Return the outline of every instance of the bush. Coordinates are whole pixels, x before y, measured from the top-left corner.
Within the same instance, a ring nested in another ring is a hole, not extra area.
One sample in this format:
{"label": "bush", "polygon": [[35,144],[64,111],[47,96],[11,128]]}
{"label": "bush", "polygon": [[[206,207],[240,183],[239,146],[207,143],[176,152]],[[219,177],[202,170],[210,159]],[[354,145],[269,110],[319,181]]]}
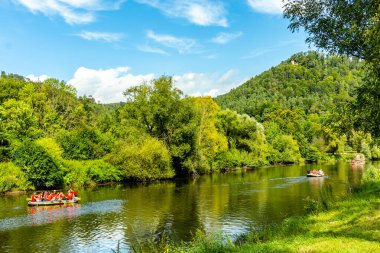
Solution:
{"label": "bush", "polygon": [[120,181],[121,179],[121,172],[115,167],[110,164],[105,162],[101,160],[83,161],[67,160],[62,160],[62,163],[64,175],[64,183],[73,187],[79,187],[87,185],[93,185],[97,183],[102,183]]}
{"label": "bush", "polygon": [[57,163],[63,172],[63,178],[65,185],[69,185],[73,187],[81,187],[87,185],[92,185],[98,183],[103,183],[117,181],[121,181],[121,172],[117,168],[106,162],[102,160],[85,160],[87,161],[69,160],[63,159],[62,156],[63,152],[59,145],[51,138],[43,138],[36,141],[39,145],[43,146],[48,153],[57,161]]}
{"label": "bush", "polygon": [[33,186],[28,182],[25,174],[21,169],[10,162],[11,163],[0,163],[0,192],[5,192],[10,191],[14,189],[25,190],[33,189]]}
{"label": "bush", "polygon": [[375,167],[376,166],[371,166],[365,170],[362,177],[360,190],[363,191],[379,191],[380,189],[380,169]]}
{"label": "bush", "polygon": [[244,151],[240,151],[236,149],[231,149],[231,150],[218,154],[215,159],[212,166],[213,170],[220,170],[231,169],[239,167],[249,166],[253,166],[253,161],[250,156],[248,152]]}
{"label": "bush", "polygon": [[61,186],[63,181],[62,174],[56,161],[47,153],[43,147],[32,142],[28,141],[22,144],[13,154],[13,161],[16,165],[20,167],[25,174],[27,179],[34,187],[39,188],[50,188],[58,186]]}
{"label": "bush", "polygon": [[123,174],[126,178],[140,180],[152,180],[157,179],[170,178],[174,176],[174,172],[171,165],[171,157],[167,148],[158,139],[147,136],[141,140],[132,142],[127,142],[125,141],[118,144],[113,153],[111,153],[107,160],[109,163],[122,169]]}
{"label": "bush", "polygon": [[110,152],[112,147],[112,143],[110,139],[103,135],[99,132],[93,129],[89,128],[73,131],[62,131],[57,137],[58,143],[63,150],[62,156],[66,159],[85,160],[94,159],[98,159],[102,157],[106,154]]}
{"label": "bush", "polygon": [[374,145],[371,150],[372,158],[374,160],[380,160],[380,148],[378,146]]}

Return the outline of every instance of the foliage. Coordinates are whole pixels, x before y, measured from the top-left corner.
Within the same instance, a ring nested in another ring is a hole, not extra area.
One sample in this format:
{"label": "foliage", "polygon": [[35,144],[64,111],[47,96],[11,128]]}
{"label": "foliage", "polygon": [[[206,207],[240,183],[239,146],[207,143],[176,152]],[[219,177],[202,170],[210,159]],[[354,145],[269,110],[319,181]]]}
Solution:
{"label": "foliage", "polygon": [[367,168],[363,174],[362,178],[360,191],[380,191],[380,169],[375,167],[376,166],[369,166],[371,167]]}
{"label": "foliage", "polygon": [[11,99],[3,103],[0,107],[0,121],[2,121],[2,126],[11,138],[20,140],[37,137],[39,135],[39,131],[37,126],[37,119],[34,114],[33,109],[28,106],[25,102]]}
{"label": "foliage", "polygon": [[88,160],[84,161],[72,160],[67,160],[62,157],[63,152],[61,148],[54,139],[50,138],[37,139],[36,143],[42,146],[51,157],[54,158],[61,171],[62,171],[64,184],[69,186],[76,187],[80,187],[88,185],[93,185],[99,183],[116,182],[122,180],[122,176],[120,170],[108,163],[102,160]]}
{"label": "foliage", "polygon": [[25,141],[14,153],[12,159],[15,165],[19,166],[24,173],[27,179],[34,187],[39,188],[51,188],[61,186],[63,182],[62,178],[62,174],[56,161],[40,146],[30,141]]}
{"label": "foliage", "polygon": [[112,145],[111,139],[92,128],[85,127],[78,130],[67,131],[63,131],[57,136],[57,140],[59,144],[63,150],[62,158],[81,160],[98,159],[102,157],[111,151]]}
{"label": "foliage", "polygon": [[26,190],[33,189],[33,186],[27,180],[26,176],[23,171],[12,163],[8,162],[9,163],[0,163],[0,192],[5,192],[10,191],[16,189],[22,190]]}
{"label": "foliage", "polygon": [[217,127],[218,121],[218,113],[220,112],[220,108],[214,101],[211,97],[201,97],[199,98],[194,98],[194,102],[197,112],[199,116],[199,124],[197,134],[197,144],[196,142],[199,158],[199,162],[197,165],[199,171],[210,171],[212,163],[217,155],[222,152],[228,149],[227,137],[219,131]]}
{"label": "foliage", "polygon": [[108,156],[107,161],[113,165],[120,168],[124,177],[129,179],[142,180],[150,180],[170,178],[174,176],[174,172],[172,169],[170,153],[162,142],[150,136],[144,136],[139,140],[134,142],[122,141],[117,144],[113,152]]}
{"label": "foliage", "polygon": [[[355,99],[355,94],[358,87],[362,87],[365,74],[362,62],[354,58],[343,57],[319,54],[315,52],[294,54],[290,59],[251,79],[241,86],[224,95],[217,97],[216,101],[227,110],[221,112],[225,114],[228,109],[241,113],[246,113],[251,117],[259,120],[265,129],[264,139],[259,146],[270,163],[285,162],[296,162],[301,158],[310,161],[317,161],[325,158],[329,155],[344,158],[345,151],[351,147],[358,152],[365,151],[368,155],[378,143],[377,139],[366,137],[372,135],[367,132],[355,130],[355,121],[359,117],[351,115],[351,109],[350,105]],[[281,143],[290,138],[297,142],[288,143],[293,146],[286,151],[294,150],[290,153],[280,155],[286,149]],[[229,140],[230,146],[236,142]],[[366,143],[360,144],[364,138]]]}
{"label": "foliage", "polygon": [[75,160],[62,160],[62,170],[64,175],[63,179],[65,184],[74,187],[79,187],[93,185],[100,183],[115,182],[119,182],[122,178],[122,174],[120,170],[108,163],[102,160],[79,161]]}
{"label": "foliage", "polygon": [[240,151],[236,149],[231,149],[229,150],[221,153],[216,156],[214,160],[212,165],[212,169],[217,171],[230,170],[236,168],[248,166],[252,166],[256,165],[254,159],[252,159],[252,155],[251,155],[246,151]]}
{"label": "foliage", "polygon": [[164,76],[152,81],[151,85],[145,84],[127,89],[124,94],[127,98],[127,102],[120,112],[121,121],[123,120],[128,122],[149,135],[162,141],[168,148],[172,157],[175,168],[179,171],[187,164],[186,161],[195,159],[196,135],[196,130],[198,122],[195,109],[191,100],[187,99],[181,99],[182,93],[181,91],[173,87],[173,83],[172,78]]}

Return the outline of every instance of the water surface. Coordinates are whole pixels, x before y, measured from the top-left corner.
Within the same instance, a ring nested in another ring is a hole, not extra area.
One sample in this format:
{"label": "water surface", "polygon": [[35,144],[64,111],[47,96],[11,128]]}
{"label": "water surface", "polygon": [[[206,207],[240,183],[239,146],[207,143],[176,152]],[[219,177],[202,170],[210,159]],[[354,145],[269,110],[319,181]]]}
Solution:
{"label": "water surface", "polygon": [[[259,228],[265,225],[280,222],[288,216],[304,214],[305,197],[318,197],[322,186],[330,186],[335,196],[344,196],[349,187],[359,182],[362,172],[368,164],[363,167],[352,167],[350,163],[337,163],[335,164],[280,166],[257,169],[232,173],[207,175],[192,179],[159,182],[150,184],[120,185],[78,190],[81,199],[80,203],[69,206],[37,207],[28,207],[25,199],[27,195],[15,196],[0,196],[0,252],[113,252],[119,243],[122,252],[131,251],[131,245],[142,245],[147,241],[158,240],[163,234],[175,240],[190,240],[198,229],[208,232],[223,232],[233,236],[249,231],[252,227]],[[322,169],[329,175],[324,178],[306,178],[305,174],[307,169]]]}

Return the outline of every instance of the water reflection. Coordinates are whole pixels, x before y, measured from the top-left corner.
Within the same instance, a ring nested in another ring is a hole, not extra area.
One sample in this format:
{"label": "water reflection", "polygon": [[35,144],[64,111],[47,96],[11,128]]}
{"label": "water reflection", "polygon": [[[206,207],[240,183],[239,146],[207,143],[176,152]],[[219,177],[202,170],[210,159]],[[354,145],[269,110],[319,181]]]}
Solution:
{"label": "water reflection", "polygon": [[[190,240],[198,229],[208,232],[221,231],[231,235],[241,234],[253,227],[259,228],[267,224],[276,223],[292,215],[304,213],[304,199],[308,196],[317,198],[323,185],[329,185],[334,195],[345,195],[347,186],[359,182],[363,168],[354,168],[348,163],[276,167],[255,169],[251,171],[228,174],[218,174],[202,176],[196,180],[181,180],[155,183],[147,185],[138,184],[130,186],[121,185],[79,190],[82,201],[79,205],[51,207],[26,207],[25,196],[8,196],[0,198],[0,252],[35,252],[37,247],[42,252],[111,252],[119,245],[122,251],[129,251],[132,245],[142,245],[148,241],[158,241],[164,235],[174,240]],[[323,178],[306,178],[306,170],[322,169],[330,176]]]}

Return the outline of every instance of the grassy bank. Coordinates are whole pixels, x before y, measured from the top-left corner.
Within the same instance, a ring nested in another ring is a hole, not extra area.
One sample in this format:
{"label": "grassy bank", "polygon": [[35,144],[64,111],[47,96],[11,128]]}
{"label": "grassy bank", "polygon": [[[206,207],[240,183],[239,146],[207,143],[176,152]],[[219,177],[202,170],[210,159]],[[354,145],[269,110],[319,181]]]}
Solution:
{"label": "grassy bank", "polygon": [[322,198],[316,202],[306,202],[307,207],[310,208],[311,214],[307,216],[299,217],[294,217],[287,219],[280,225],[269,227],[259,231],[252,231],[234,240],[220,234],[206,235],[200,232],[192,242],[182,244],[173,246],[163,244],[157,252],[167,251],[168,252],[201,252],[380,252],[380,172],[379,168],[372,167],[364,173],[361,186],[351,195],[342,200],[330,199],[324,193]]}

